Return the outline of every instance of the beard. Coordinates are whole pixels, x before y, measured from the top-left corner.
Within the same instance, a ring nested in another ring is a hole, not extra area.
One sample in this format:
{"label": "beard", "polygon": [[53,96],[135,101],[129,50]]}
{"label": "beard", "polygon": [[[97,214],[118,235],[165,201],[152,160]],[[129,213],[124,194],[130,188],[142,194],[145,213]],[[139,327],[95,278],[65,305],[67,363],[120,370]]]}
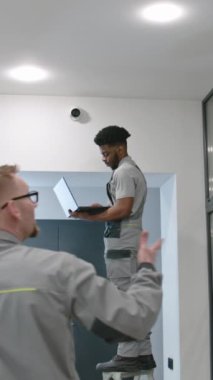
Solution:
{"label": "beard", "polygon": [[119,158],[118,154],[116,152],[115,154],[112,161],[111,165],[111,169],[114,170],[118,168],[119,162],[120,161]]}
{"label": "beard", "polygon": [[37,224],[36,222],[33,227],[33,229],[29,237],[34,238],[32,237],[37,237],[40,231],[40,229],[38,225]]}

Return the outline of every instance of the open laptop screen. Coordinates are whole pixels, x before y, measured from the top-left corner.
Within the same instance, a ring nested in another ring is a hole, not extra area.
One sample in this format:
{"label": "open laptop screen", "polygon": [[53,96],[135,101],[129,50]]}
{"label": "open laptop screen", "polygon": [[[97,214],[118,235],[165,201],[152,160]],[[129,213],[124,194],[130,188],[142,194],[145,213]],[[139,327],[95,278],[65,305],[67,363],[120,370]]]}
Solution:
{"label": "open laptop screen", "polygon": [[54,187],[53,189],[57,197],[60,204],[64,211],[66,216],[69,217],[70,215],[69,210],[73,211],[84,212],[94,215],[103,212],[109,208],[109,206],[91,207],[93,206],[79,206],[76,201],[69,187],[68,186],[64,177],[62,177],[59,181]]}
{"label": "open laptop screen", "polygon": [[58,199],[60,204],[64,211],[66,216],[69,217],[70,215],[68,209],[69,211],[69,209],[73,211],[77,210],[78,206],[67,184],[63,176],[59,181],[54,187],[53,189]]}

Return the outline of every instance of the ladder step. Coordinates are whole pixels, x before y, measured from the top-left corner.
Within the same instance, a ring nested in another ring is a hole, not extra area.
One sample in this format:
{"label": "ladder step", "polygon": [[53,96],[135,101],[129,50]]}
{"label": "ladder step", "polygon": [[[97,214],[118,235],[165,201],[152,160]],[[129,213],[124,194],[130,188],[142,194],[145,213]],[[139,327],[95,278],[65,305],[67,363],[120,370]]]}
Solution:
{"label": "ladder step", "polygon": [[135,380],[154,380],[153,373],[154,372],[152,368],[151,370],[143,370],[135,372],[104,372],[102,373],[103,377],[103,380],[121,380],[127,378],[132,378]]}

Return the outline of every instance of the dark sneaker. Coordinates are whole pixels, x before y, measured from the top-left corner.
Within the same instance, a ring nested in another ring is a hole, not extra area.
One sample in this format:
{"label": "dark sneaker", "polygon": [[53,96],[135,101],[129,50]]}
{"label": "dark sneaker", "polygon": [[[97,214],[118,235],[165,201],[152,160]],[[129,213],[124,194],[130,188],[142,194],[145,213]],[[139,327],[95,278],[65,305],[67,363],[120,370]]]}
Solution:
{"label": "dark sneaker", "polygon": [[133,357],[125,357],[117,355],[109,361],[107,362],[102,363],[98,363],[96,366],[96,370],[104,372],[136,372],[140,370],[139,366],[138,357],[137,358]]}
{"label": "dark sneaker", "polygon": [[147,370],[151,369],[156,368],[156,364],[154,358],[152,354],[148,355],[142,355],[137,358],[138,360],[138,366],[139,366],[141,370]]}

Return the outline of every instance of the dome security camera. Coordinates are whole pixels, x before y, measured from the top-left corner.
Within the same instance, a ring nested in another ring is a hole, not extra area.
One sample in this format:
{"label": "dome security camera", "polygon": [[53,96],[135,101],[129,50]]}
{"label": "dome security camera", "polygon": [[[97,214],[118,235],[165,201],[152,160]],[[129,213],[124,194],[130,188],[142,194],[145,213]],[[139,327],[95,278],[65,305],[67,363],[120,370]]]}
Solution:
{"label": "dome security camera", "polygon": [[72,119],[77,120],[80,116],[81,113],[79,109],[77,108],[73,108],[71,111],[71,115]]}

